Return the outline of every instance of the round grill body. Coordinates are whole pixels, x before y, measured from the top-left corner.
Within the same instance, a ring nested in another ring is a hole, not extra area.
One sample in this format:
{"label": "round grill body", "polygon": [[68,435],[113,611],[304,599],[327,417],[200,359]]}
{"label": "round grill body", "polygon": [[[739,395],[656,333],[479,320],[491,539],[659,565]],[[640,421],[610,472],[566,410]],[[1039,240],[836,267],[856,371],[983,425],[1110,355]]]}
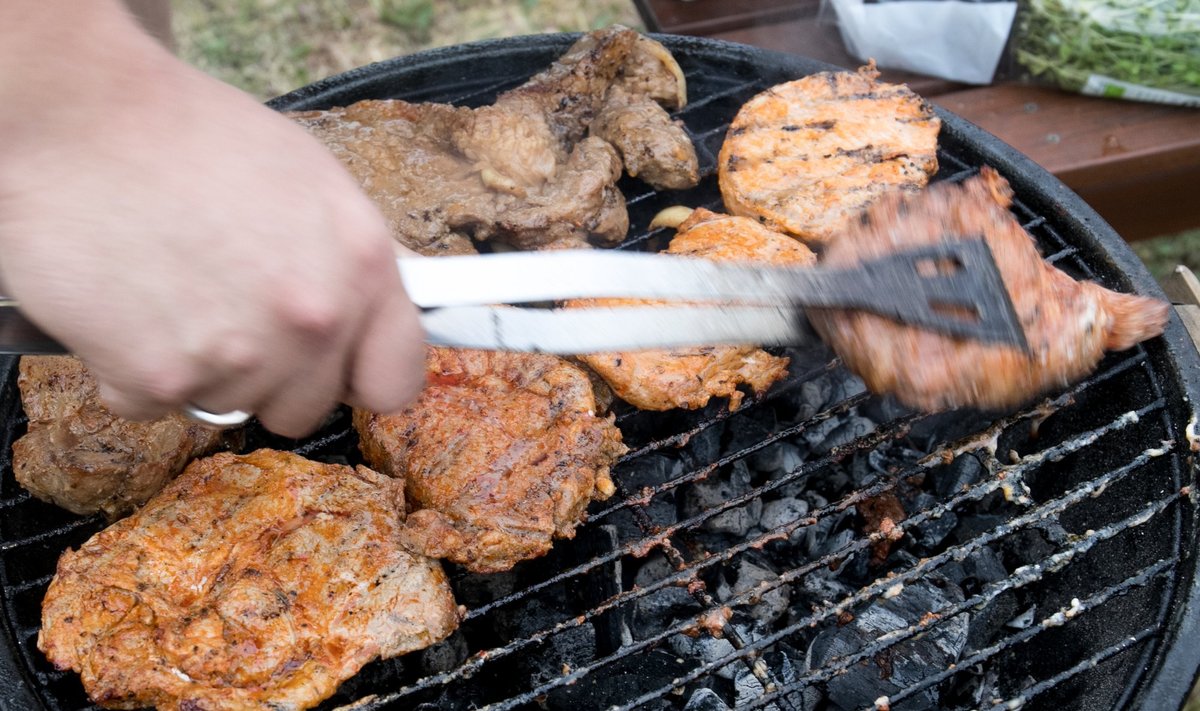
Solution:
{"label": "round grill body", "polygon": [[[369,665],[321,708],[523,708],[818,709],[861,708],[1171,708],[1180,705],[1200,664],[1193,456],[1200,359],[1176,317],[1163,337],[1105,359],[1097,373],[1061,394],[1013,413],[916,414],[870,394],[821,346],[793,351],[790,379],[732,414],[719,402],[700,412],[643,413],[619,408],[618,421],[631,451],[613,471],[619,494],[592,506],[574,541],[559,541],[551,554],[496,576],[478,576],[450,567],[456,596],[470,610],[460,632],[434,650]],[[104,525],[34,500],[12,480],[11,444],[26,427],[15,385],[15,359],[7,360],[3,388],[4,468],[0,494],[0,584],[5,642],[0,648],[0,698],[6,708],[72,710],[90,707],[75,675],[52,669],[35,648],[41,600],[60,552],[80,544]],[[1123,291],[1162,295],[1128,247],[1089,207],[1046,172],[987,133],[942,110],[938,180],[961,180],[990,164],[1012,183],[1017,199],[1013,209],[1048,259],[1071,274]],[[726,127],[742,103],[768,86],[831,67],[797,57],[703,39],[663,36],[688,78],[690,104],[678,114],[697,144],[704,180],[695,190],[659,194],[634,179],[622,181],[632,225],[623,249],[659,249],[668,235],[647,227],[655,212],[675,203],[721,210],[714,165]],[[380,97],[481,106],[551,63],[575,37],[552,35],[486,42],[424,52],[352,71],[273,100],[278,110],[319,109]],[[342,411],[318,435],[297,444],[251,430],[249,446],[274,446],[319,458],[357,461],[356,439]]]}

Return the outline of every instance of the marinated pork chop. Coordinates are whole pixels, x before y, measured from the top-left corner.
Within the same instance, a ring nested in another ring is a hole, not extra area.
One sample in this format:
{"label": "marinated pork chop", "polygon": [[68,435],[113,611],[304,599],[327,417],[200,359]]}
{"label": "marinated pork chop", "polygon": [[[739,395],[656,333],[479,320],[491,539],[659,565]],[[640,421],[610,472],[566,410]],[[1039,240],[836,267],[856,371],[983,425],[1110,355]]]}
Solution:
{"label": "marinated pork chop", "polygon": [[[712,397],[728,397],[730,409],[737,409],[744,395],[738,386],[747,385],[756,393],[761,393],[786,375],[788,359],[771,355],[757,346],[716,346],[584,355],[579,358],[599,374],[620,398],[643,410],[694,409],[704,407]],[[778,264],[811,265],[815,260],[813,253],[801,243],[764,227],[751,219],[717,214],[698,208],[679,227],[679,231],[668,247],[667,253],[723,261],[752,261]],[[637,304],[650,302],[635,300],[573,300],[568,306]]]}
{"label": "marinated pork chop", "polygon": [[1018,405],[1050,389],[1061,387],[1093,370],[1106,350],[1123,350],[1162,333],[1168,314],[1167,304],[1145,297],[1117,293],[1090,282],[1079,282],[1042,260],[1032,240],[1008,209],[1012,194],[1007,182],[994,171],[985,167],[979,175],[959,185],[939,184],[918,195],[894,194],[884,198],[826,249],[824,265],[842,268],[903,249],[939,242],[947,235],[982,235],[990,247],[1029,344],[1028,354],[1017,348],[962,340],[899,324],[868,313],[812,310],[810,319],[844,361],[876,392],[891,393],[908,405],[930,411],[966,406],[993,409]]}
{"label": "marinated pork chop", "polygon": [[548,552],[553,538],[570,538],[592,498],[605,499],[614,491],[608,470],[625,449],[612,417],[598,415],[591,385],[583,370],[555,356],[432,348],[427,359],[428,381],[416,404],[397,415],[378,415],[356,409],[354,419],[364,457],[374,467],[404,482],[411,510],[402,537],[412,549],[434,557],[444,557],[475,572],[498,572]]}
{"label": "marinated pork chop", "polygon": [[67,356],[25,356],[20,360],[18,382],[23,406],[29,421],[27,433],[13,444],[13,467],[16,480],[35,496],[79,514],[102,512],[112,520],[137,508],[175,477],[192,459],[225,447],[238,439],[236,433],[223,433],[175,414],[153,421],[135,422],[118,418],[100,402],[97,383],[79,359]]}
{"label": "marinated pork chop", "polygon": [[811,243],[821,243],[840,233],[852,218],[883,195],[893,191],[914,191],[924,187],[937,169],[936,148],[940,122],[929,105],[904,86],[879,82],[872,64],[855,72],[830,72],[816,74],[770,88],[751,99],[739,111],[729,128],[718,159],[720,188],[726,208],[733,214],[748,216]]}
{"label": "marinated pork chop", "polygon": [[[426,256],[474,252],[471,239],[503,241],[523,249],[617,242],[629,229],[624,200],[615,184],[623,169],[618,148],[626,155],[632,171],[671,186],[693,186],[698,179],[695,154],[687,135],[654,101],[670,107],[682,105],[682,74],[665,48],[631,30],[618,27],[586,34],[551,66],[521,86],[500,95],[494,104],[473,109],[440,104],[366,100],[345,108],[291,114],[292,118],[322,140],[353,174],[382,209],[398,242]],[[589,136],[589,127],[603,108],[606,119],[602,132]]]}
{"label": "marinated pork chop", "polygon": [[261,450],[248,455],[219,454],[196,462],[137,513],[96,534],[77,551],[64,552],[44,601],[39,647],[58,668],[77,670],[90,697],[105,707],[130,709],[148,706],[173,710],[305,709],[317,704],[369,661],[424,648],[446,637],[457,625],[458,613],[445,576],[438,562],[412,554],[399,545],[404,509],[402,483],[367,469],[317,463],[289,453]]}

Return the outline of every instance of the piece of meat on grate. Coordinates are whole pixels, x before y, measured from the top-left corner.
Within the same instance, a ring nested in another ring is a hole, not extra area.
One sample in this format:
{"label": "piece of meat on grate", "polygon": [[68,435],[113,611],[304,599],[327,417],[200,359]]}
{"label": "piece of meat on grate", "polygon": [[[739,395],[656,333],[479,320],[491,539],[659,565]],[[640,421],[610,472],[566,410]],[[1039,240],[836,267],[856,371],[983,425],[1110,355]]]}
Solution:
{"label": "piece of meat on grate", "polygon": [[368,469],[318,463],[290,453],[262,450],[246,455],[219,454],[196,462],[137,513],[96,534],[78,550],[64,552],[44,601],[39,647],[58,668],[78,670],[89,697],[104,706],[129,709],[150,706],[170,710],[301,709],[316,705],[369,661],[424,648],[444,638],[457,626],[459,614],[443,571],[436,561],[407,552],[399,543],[404,508],[402,483]]}
{"label": "piece of meat on grate", "polygon": [[[746,384],[756,393],[764,392],[774,383],[786,376],[788,359],[772,355],[754,346],[725,345],[582,355],[580,359],[602,377],[620,398],[643,410],[694,409],[704,407],[712,397],[728,397],[730,409],[736,409],[744,396],[738,386]],[[670,243],[666,253],[722,261],[750,261],[779,264],[808,265],[815,263],[815,255],[800,242],[763,227],[752,219],[718,214],[701,208],[695,210],[679,226],[679,231]],[[654,302],[631,299],[570,300],[567,307],[634,305]]]}
{"label": "piece of meat on grate", "polygon": [[682,71],[667,49],[659,43],[639,35],[597,114],[589,127],[591,133],[611,143],[620,153],[627,172],[660,190],[689,188],[699,184],[698,158],[691,140],[680,124],[671,120],[665,109],[681,109],[686,103],[686,81]]}
{"label": "piece of meat on grate", "polygon": [[914,191],[924,187],[937,169],[937,137],[941,126],[930,105],[904,86],[879,82],[873,64],[854,72],[823,72],[773,87],[752,98],[739,111],[729,128],[718,159],[720,188],[726,208],[733,214],[748,216],[811,243],[824,243],[837,235],[860,212],[883,195],[896,190]]}
{"label": "piece of meat on grate", "polygon": [[[345,108],[294,113],[290,116],[328,146],[382,209],[399,243],[427,256],[474,252],[471,239],[501,241],[523,249],[587,245],[589,240],[608,244],[624,239],[629,226],[624,200],[616,186],[624,153],[631,172],[661,187],[689,187],[698,181],[697,158],[687,133],[660,106],[682,106],[683,75],[665,47],[627,28],[615,27],[583,35],[560,59],[522,85],[500,95],[492,105],[472,109],[441,104],[394,101],[362,101]],[[603,108],[604,124],[589,136],[589,128]]]}
{"label": "piece of meat on grate", "polygon": [[1168,305],[1155,299],[1118,293],[1089,282],[1080,282],[1041,259],[1033,240],[1008,209],[1013,193],[1004,178],[986,166],[979,175],[960,184],[936,184],[918,195],[895,194],[885,197],[828,247],[823,257],[826,267],[846,267],[893,252],[950,239],[984,238],[989,245],[1025,334],[1030,351],[955,338],[904,325],[864,312],[811,310],[810,319],[850,369],[860,375],[874,392],[892,393],[907,405],[931,411],[967,406],[993,410],[1018,405],[1050,389],[1063,386],[1093,370],[1106,350],[1123,350],[1162,333],[1168,316]]}
{"label": "piece of meat on grate", "polygon": [[100,402],[97,383],[79,359],[68,356],[24,356],[20,360],[18,382],[23,406],[29,421],[27,433],[14,443],[12,464],[16,480],[35,496],[79,514],[102,512],[112,520],[137,508],[175,477],[192,459],[236,443],[238,433],[216,431],[176,413],[153,421],[135,422],[117,417]]}
{"label": "piece of meat on grate", "polygon": [[354,419],[364,457],[372,466],[404,481],[411,511],[404,529],[404,540],[416,550],[434,557],[444,557],[475,572],[497,572],[549,551],[553,538],[571,538],[590,500],[611,496],[610,466],[626,450],[611,416],[598,415],[591,382],[580,368],[560,358],[544,355],[431,348],[427,362],[428,381],[416,404],[396,415],[378,415],[356,409]]}

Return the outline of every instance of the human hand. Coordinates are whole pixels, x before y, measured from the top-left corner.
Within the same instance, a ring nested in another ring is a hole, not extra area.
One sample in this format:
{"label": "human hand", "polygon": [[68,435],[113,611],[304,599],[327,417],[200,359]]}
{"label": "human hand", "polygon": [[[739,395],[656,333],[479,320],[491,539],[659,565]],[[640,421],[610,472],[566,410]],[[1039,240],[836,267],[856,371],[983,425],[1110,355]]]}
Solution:
{"label": "human hand", "polygon": [[139,32],[119,9],[84,26],[102,42],[65,41],[42,63],[22,57],[21,74],[41,78],[18,89],[0,82],[0,126],[11,138],[0,162],[0,279],[34,322],[84,359],[101,384],[102,397],[117,414],[132,418],[155,417],[190,402],[213,412],[252,410],[267,428],[290,437],[307,433],[339,400],[378,412],[396,411],[414,397],[423,382],[423,345],[416,313],[400,285],[386,223],[339,163],[304,131],[247,96],[180,63]]}

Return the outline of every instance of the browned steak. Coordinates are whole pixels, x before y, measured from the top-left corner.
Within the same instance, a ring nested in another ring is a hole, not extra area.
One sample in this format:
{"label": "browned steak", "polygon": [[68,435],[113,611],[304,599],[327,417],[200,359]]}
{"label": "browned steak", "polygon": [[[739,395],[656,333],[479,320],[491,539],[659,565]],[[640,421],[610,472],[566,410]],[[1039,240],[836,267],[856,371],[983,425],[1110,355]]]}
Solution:
{"label": "browned steak", "polygon": [[29,419],[28,432],[13,445],[13,469],[18,482],[36,496],[82,515],[102,511],[111,519],[128,513],[159,491],[194,458],[222,448],[237,436],[202,426],[176,413],[154,421],[136,422],[121,419],[108,410],[99,400],[97,383],[78,359],[67,356],[24,356],[20,362],[18,383],[24,408]]}

